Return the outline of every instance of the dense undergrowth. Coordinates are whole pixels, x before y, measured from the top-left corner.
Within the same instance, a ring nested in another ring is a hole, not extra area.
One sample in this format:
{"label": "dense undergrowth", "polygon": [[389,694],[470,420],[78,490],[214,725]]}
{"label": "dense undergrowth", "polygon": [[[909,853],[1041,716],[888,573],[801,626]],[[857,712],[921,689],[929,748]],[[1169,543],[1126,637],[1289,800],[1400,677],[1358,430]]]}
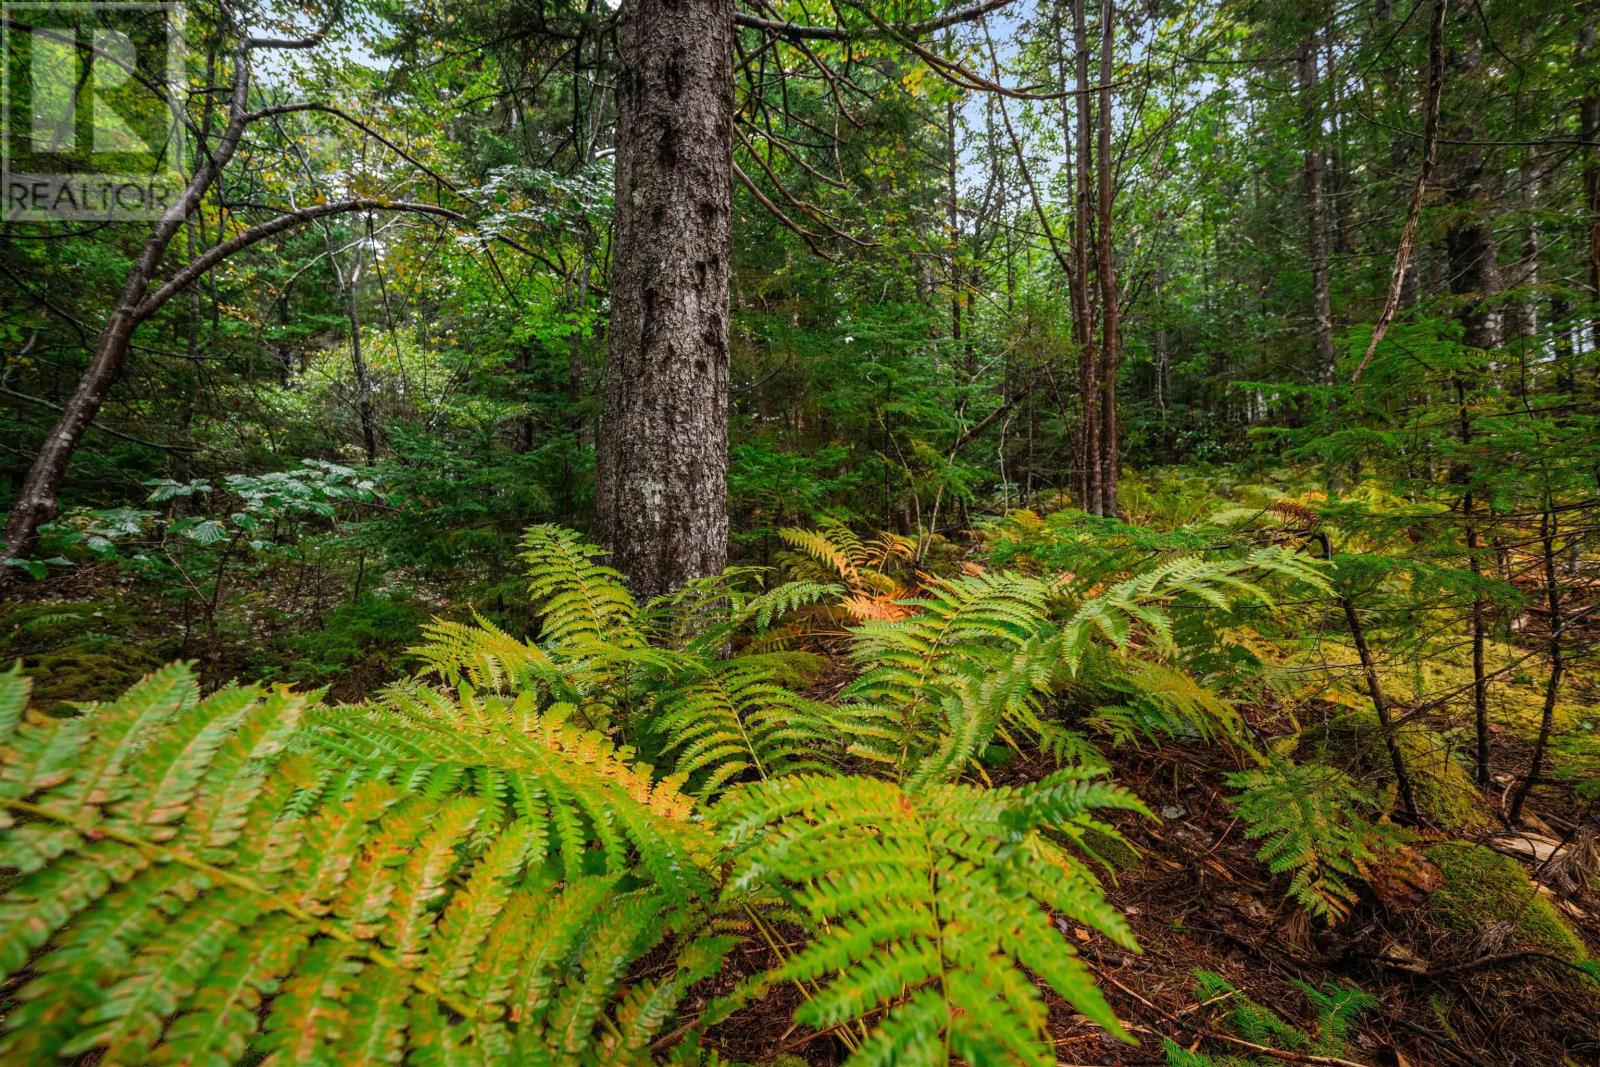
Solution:
{"label": "dense undergrowth", "polygon": [[[1439,569],[1361,540],[1318,504],[1247,486],[1200,521],[1170,522],[1210,495],[1178,480],[1130,503],[1131,522],[1019,510],[956,543],[857,534],[838,522],[782,531],[775,569],[738,568],[647,604],[637,604],[594,547],[560,527],[534,527],[524,541],[530,636],[480,614],[429,623],[413,648],[420,671],[344,702],[278,685],[226,686],[204,696],[191,667],[85,659],[72,677],[31,659],[49,690],[29,703],[23,669],[0,685],[0,804],[6,811],[3,864],[14,871],[0,925],[8,1058],[24,1063],[93,1053],[102,1062],[712,1062],[786,1050],[857,1063],[1052,1063],[1062,1037],[1088,1025],[1175,1065],[1285,1052],[1364,1059],[1381,1045],[1396,980],[1430,987],[1434,1020],[1408,1047],[1455,1060],[1482,1049],[1472,983],[1499,973],[1535,991],[1567,1025],[1515,1039],[1578,1063],[1594,1049],[1569,1022],[1594,1007],[1593,846],[1571,804],[1590,782],[1579,688],[1561,703],[1554,776],[1533,803],[1561,829],[1506,836],[1496,793],[1473,783],[1469,731],[1426,695],[1461,669],[1440,648]],[[1298,949],[1299,985],[1274,1002],[1229,961],[1178,948],[1197,902],[1204,922],[1252,916]],[[1210,887],[1164,920],[1128,902],[1149,874],[1185,866],[1203,880],[1214,853],[1261,896]],[[1537,725],[1538,661],[1496,677],[1498,755],[1516,754]],[[1144,946],[1171,964],[1192,1007],[1160,1008],[1154,971],[1126,972]],[[1358,597],[1383,669],[1364,679],[1339,607]],[[37,631],[98,617],[92,603],[18,608]],[[96,705],[61,704],[88,691],[144,673],[124,694]],[[1495,655],[1516,664],[1524,642],[1507,623]],[[1196,797],[1227,820],[1208,831]]]}

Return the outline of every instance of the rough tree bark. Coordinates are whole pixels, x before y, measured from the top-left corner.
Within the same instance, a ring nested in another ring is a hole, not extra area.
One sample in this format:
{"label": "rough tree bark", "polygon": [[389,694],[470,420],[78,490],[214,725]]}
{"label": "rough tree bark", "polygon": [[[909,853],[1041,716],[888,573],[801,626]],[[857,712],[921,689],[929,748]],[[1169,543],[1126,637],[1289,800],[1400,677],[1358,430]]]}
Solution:
{"label": "rough tree bark", "polygon": [[726,512],[733,79],[733,0],[629,0],[622,17],[617,102],[615,254],[608,364],[598,459],[597,512],[599,535],[637,594],[649,597],[721,570],[726,563],[728,522]]}

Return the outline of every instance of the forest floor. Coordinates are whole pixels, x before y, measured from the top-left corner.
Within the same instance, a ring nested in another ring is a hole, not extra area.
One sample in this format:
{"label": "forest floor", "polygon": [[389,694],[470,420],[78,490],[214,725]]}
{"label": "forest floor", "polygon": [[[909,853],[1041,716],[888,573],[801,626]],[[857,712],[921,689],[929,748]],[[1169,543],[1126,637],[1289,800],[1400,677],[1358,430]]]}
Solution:
{"label": "forest floor", "polygon": [[[1169,1064],[1164,1042],[1245,1063],[1289,1062],[1341,1067],[1390,1065],[1580,1064],[1600,1062],[1595,992],[1562,969],[1429,922],[1425,910],[1427,879],[1397,876],[1334,928],[1311,919],[1285,895],[1285,880],[1268,874],[1226,797],[1223,774],[1232,769],[1216,750],[1173,742],[1113,760],[1114,778],[1136,791],[1163,820],[1159,825],[1135,818],[1115,820],[1139,852],[1106,879],[1107,897],[1128,919],[1143,951],[1132,955],[1095,932],[1058,920],[1058,925],[1090,967],[1108,1001],[1140,1044],[1127,1046],[1051,996],[1051,1025],[1059,1064],[1110,1067]],[[797,1029],[790,1018],[800,993],[786,986],[712,1032],[721,1052],[740,1061],[769,1062],[783,1053],[817,1065],[842,1062],[845,1048],[830,1035]],[[1352,1028],[1343,1057],[1314,1052],[1318,1020],[1307,986],[1354,985],[1376,997],[1378,1004]],[[1269,1008],[1312,1039],[1298,1052],[1281,1033],[1271,1045],[1245,1040],[1231,1015],[1242,1003]],[[1591,889],[1566,897],[1563,911],[1593,952],[1600,949],[1600,896]],[[1567,827],[1582,814],[1565,791],[1542,788],[1533,794],[1544,818]],[[722,993],[742,976],[772,966],[772,958],[753,958],[718,979],[704,994]],[[1052,769],[1044,760],[1009,765],[996,784],[1036,779]],[[1523,742],[1500,745],[1495,770],[1525,767],[1530,746]],[[1237,988],[1237,993],[1206,996],[1197,988],[1196,971],[1213,971]]]}
{"label": "forest floor", "polygon": [[[1285,896],[1283,880],[1270,877],[1225,797],[1221,776],[1229,768],[1210,761],[1213,750],[1169,744],[1115,770],[1153,809],[1170,818],[1159,827],[1136,821],[1123,828],[1142,853],[1141,860],[1110,882],[1108,896],[1131,920],[1144,952],[1134,957],[1081,930],[1073,930],[1113,1006],[1145,1045],[1135,1052],[1107,1049],[1103,1032],[1081,1020],[1062,1018],[1057,1047],[1062,1062],[1138,1064],[1163,1061],[1156,1048],[1166,1038],[1187,1048],[1260,1055],[1234,1034],[1225,1018],[1236,1006],[1231,997],[1200,999],[1193,972],[1203,969],[1220,974],[1256,1003],[1270,1007],[1305,1032],[1316,1033],[1316,1013],[1302,985],[1353,984],[1378,997],[1377,1008],[1363,1017],[1348,1044],[1362,1054],[1351,1062],[1375,1064],[1562,1063],[1565,1051],[1587,1042],[1594,1057],[1600,1057],[1600,1038],[1585,1007],[1593,998],[1574,986],[1567,998],[1530,979],[1528,961],[1511,953],[1486,953],[1468,936],[1438,929],[1422,913],[1429,884],[1400,872],[1335,928],[1311,919]],[[1600,946],[1595,896],[1583,893],[1566,913],[1591,947]],[[1505,767],[1526,767],[1526,746],[1503,745],[1498,753]]]}
{"label": "forest floor", "polygon": [[[1059,1064],[1168,1064],[1164,1043],[1216,1057],[1212,1062],[1396,1065],[1561,1064],[1600,1063],[1600,1002],[1591,983],[1556,963],[1496,941],[1505,932],[1448,930],[1428,910],[1435,888],[1421,850],[1444,840],[1501,845],[1505,830],[1496,801],[1528,766],[1542,690],[1544,664],[1536,659],[1495,687],[1494,793],[1472,798],[1480,810],[1471,834],[1419,824],[1409,856],[1417,864],[1378,872],[1349,915],[1333,925],[1309,917],[1286,894],[1288,877],[1270,874],[1231,803],[1224,775],[1240,766],[1226,747],[1178,742],[1116,746],[1108,750],[1113,779],[1134,791],[1160,819],[1120,818],[1114,820],[1137,853],[1108,853],[1107,898],[1127,917],[1143,951],[1132,955],[1089,929],[1059,923],[1138,1044],[1123,1044],[1058,1001],[1052,1001],[1051,1024]],[[85,568],[34,586],[8,608],[1,636],[39,682],[42,701],[110,697],[176,648],[205,649],[208,638],[167,617],[114,569]],[[797,1028],[790,1019],[800,992],[783,985],[709,1034],[720,1053],[739,1062],[774,1062],[785,1055],[813,1065],[842,1062],[847,1048],[836,1035]],[[1594,810],[1554,782],[1533,790],[1533,826],[1547,839],[1587,843]],[[1377,999],[1331,1055],[1316,1039],[1318,1008],[1308,990],[1356,985]],[[1398,715],[1459,684],[1464,667],[1449,658],[1387,675]],[[1595,955],[1600,955],[1599,882],[1559,893],[1541,888]],[[769,949],[750,941],[723,972],[691,996],[691,1008],[774,963]],[[1598,706],[1596,678],[1571,674],[1557,709],[1558,728],[1566,728]],[[1279,1031],[1270,1044],[1243,1037],[1239,1014],[1270,1009],[1306,1038]],[[393,650],[369,655],[358,667],[363,685],[404,674],[410,661]],[[1042,757],[1017,758],[991,772],[997,785],[1038,779],[1052,768]],[[1490,662],[1508,664],[1540,643],[1540,620],[1532,615],[1516,646],[1492,646]],[[1246,722],[1261,736],[1281,729],[1284,708],[1243,707]],[[1352,658],[1333,636],[1298,654],[1307,662],[1340,663]],[[1426,715],[1432,736],[1461,738],[1460,711]],[[215,644],[217,677],[250,669],[228,645]],[[1347,706],[1312,700],[1296,712],[1333,718]],[[1196,972],[1219,974],[1236,991],[1207,994]],[[816,685],[837,690],[849,674],[841,663]],[[1537,882],[1543,868],[1527,863]]]}
{"label": "forest floor", "polygon": [[[1486,669],[1504,670],[1492,691],[1491,790],[1467,790],[1465,819],[1452,830],[1424,818],[1402,860],[1379,872],[1349,915],[1332,924],[1310,917],[1287,893],[1288,876],[1272,876],[1231,803],[1224,776],[1240,765],[1225,747],[1176,742],[1108,748],[1112,779],[1136,792],[1161,821],[1113,818],[1137,854],[1108,852],[1107,899],[1128,918],[1142,951],[1131,954],[1096,932],[1057,920],[1138,1044],[1122,1043],[1047,992],[1058,1064],[1121,1067],[1177,1063],[1168,1046],[1211,1056],[1194,1064],[1301,1063],[1338,1067],[1600,1063],[1600,992],[1574,969],[1517,945],[1507,922],[1469,931],[1449,928],[1429,907],[1440,876],[1421,853],[1434,844],[1468,842],[1517,855],[1502,814],[1506,796],[1529,767],[1549,663],[1538,653],[1549,629],[1537,609],[1521,620],[1516,644],[1489,643]],[[762,1063],[784,1054],[818,1065],[842,1062],[847,1049],[834,1035],[795,1028],[791,1016],[801,992],[785,986],[712,1032],[720,1050],[730,1058]],[[1435,707],[1437,695],[1471,685],[1470,653],[1464,648],[1383,672],[1397,719],[1410,717],[1420,734],[1459,752],[1469,747],[1458,701]],[[1578,798],[1568,784],[1551,780],[1531,792],[1523,824],[1534,840],[1558,841],[1593,874],[1600,873],[1592,804]],[[1595,955],[1600,955],[1600,879],[1552,889],[1544,864],[1518,854],[1538,888]],[[1309,991],[1355,986],[1377,1001],[1336,1042],[1318,1041],[1319,1011]],[[1600,709],[1600,680],[1583,671],[1567,674],[1554,714],[1557,733],[1569,729]],[[1342,634],[1318,634],[1291,656],[1296,664],[1353,666],[1355,654]],[[1306,721],[1335,721],[1362,700],[1335,684],[1326,690],[1333,703],[1314,699],[1294,710]],[[1054,768],[1048,759],[1033,755],[991,772],[997,786],[1036,780]],[[1257,737],[1281,733],[1285,708],[1240,708]],[[1600,601],[1600,589],[1590,588],[1568,603],[1569,612],[1582,613]],[[1219,974],[1235,991],[1206,993],[1196,972]],[[1269,1009],[1291,1027],[1285,1031],[1251,1024]],[[774,965],[769,955],[735,970],[750,974]],[[841,685],[847,670],[819,687],[819,696]],[[1437,760],[1454,765],[1457,757],[1440,745]],[[716,981],[731,988],[738,975],[726,973]]]}

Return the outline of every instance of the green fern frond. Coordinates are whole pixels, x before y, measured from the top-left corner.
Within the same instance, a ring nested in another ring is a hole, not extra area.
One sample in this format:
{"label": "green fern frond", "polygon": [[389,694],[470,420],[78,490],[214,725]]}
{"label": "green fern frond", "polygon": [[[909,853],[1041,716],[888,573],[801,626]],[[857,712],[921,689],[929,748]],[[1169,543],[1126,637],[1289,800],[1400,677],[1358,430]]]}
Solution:
{"label": "green fern frond", "polygon": [[1274,753],[1261,768],[1228,774],[1228,785],[1242,791],[1231,799],[1240,816],[1248,823],[1247,838],[1267,838],[1257,854],[1273,874],[1292,873],[1289,892],[1309,912],[1331,922],[1343,918],[1379,853],[1396,847],[1405,840],[1397,827],[1367,816],[1380,810],[1378,802],[1348,775],[1334,767],[1312,762],[1296,764]]}
{"label": "green fern frond", "polygon": [[833,582],[792,581],[785,582],[748,599],[737,608],[733,620],[736,625],[751,624],[757,633],[764,633],[778,620],[819,603],[835,600],[844,593],[843,587]]}
{"label": "green fern frond", "polygon": [[789,581],[760,592],[751,592],[749,586],[758,583],[761,575],[756,568],[731,568],[719,575],[694,580],[677,590],[651,600],[646,612],[651,637],[654,642],[710,661],[719,658],[726,648],[752,631],[757,635],[767,632],[778,619],[793,618],[815,604],[839,599],[845,587],[833,582]]}
{"label": "green fern frond", "polygon": [[1094,929],[1135,952],[1133,936],[1090,872],[1047,835],[1065,827],[1106,827],[1092,816],[1094,809],[1144,810],[1131,794],[1071,770],[1019,789],[983,789],[951,784],[912,793],[884,780],[803,776],[770,781],[738,790],[712,813],[736,864],[726,892],[735,898],[773,888],[794,904],[818,932],[817,939],[746,989],[737,1002],[779,982],[816,983],[818,991],[796,1010],[797,1021],[822,1030],[882,1011],[885,1015],[851,1062],[944,1065],[956,1057],[971,1063],[1052,1064],[1044,1001],[1028,974],[1036,975],[1090,1019],[1121,1037],[1127,1034],[1100,994],[1088,970],[1051,920],[1051,913]]}
{"label": "green fern frond", "polygon": [[1217,1058],[1187,1049],[1167,1038],[1163,1038],[1162,1049],[1166,1067],[1252,1067],[1251,1062],[1233,1057]]}
{"label": "green fern frond", "polygon": [[824,531],[799,528],[782,528],[777,531],[779,538],[797,552],[821,565],[822,573],[844,579],[853,584],[858,578],[858,565],[856,561],[861,544],[847,528],[833,536]]}
{"label": "green fern frond", "polygon": [[634,762],[632,750],[618,748],[605,735],[570,724],[575,709],[562,703],[540,709],[533,694],[525,693],[513,700],[463,689],[457,699],[426,690],[392,691],[388,701],[370,706],[316,711],[308,719],[311,742],[344,760],[427,797],[462,791],[480,797],[499,811],[548,827],[554,839],[551,846],[570,878],[576,876],[591,858],[601,858],[607,871],[619,872],[639,863],[655,874],[662,889],[680,899],[702,890],[696,873],[710,846],[687,822],[692,801],[678,791],[678,779],[656,780],[649,767]]}
{"label": "green fern frond", "polygon": [[838,715],[855,753],[910,773],[914,765],[931,758],[924,780],[948,774],[985,742],[1003,717],[1027,713],[1035,692],[1047,684],[1058,650],[1037,638],[1047,629],[1047,586],[1036,579],[1001,573],[930,580],[924,596],[904,602],[912,613],[897,622],[867,622],[853,629],[850,657],[863,671],[846,690]]}
{"label": "green fern frond", "polygon": [[555,668],[550,656],[537,646],[510,635],[475,612],[473,625],[436,619],[423,628],[424,642],[407,650],[425,662],[424,673],[434,675],[450,687],[466,683],[481,691],[502,692],[532,687],[537,681],[549,679]]}
{"label": "green fern frond", "polygon": [[[840,705],[813,703],[792,690],[817,662],[807,653],[758,651],[727,660],[736,636],[791,621],[839,590],[838,582],[797,582],[761,593],[735,574],[642,612],[596,550],[566,531],[536,527],[525,542],[545,631],[536,645],[486,623],[435,623],[419,651],[432,678],[410,678],[365,704],[332,708],[290,690],[232,686],[203,699],[186,667],[158,671],[117,700],[62,718],[25,711],[27,685],[16,670],[0,675],[0,864],[18,873],[0,903],[0,979],[11,990],[0,1057],[28,1063],[81,1054],[105,1063],[643,1063],[677,1043],[685,1058],[718,1013],[779,981],[808,989],[797,1019],[819,1029],[850,1022],[860,1062],[1049,1063],[1041,980],[1113,1033],[1119,1025],[1055,921],[1071,920],[1131,948],[1132,936],[1086,863],[1118,832],[1099,813],[1145,808],[1091,770],[1088,742],[1049,718],[1045,698],[1061,680],[1067,636],[1050,622],[1050,586],[1001,572],[940,581],[852,635],[859,675]],[[815,934],[758,981],[681,1026],[678,1006],[752,927],[794,922]],[[1014,747],[1030,738],[1076,764],[1027,787],[988,789],[958,783],[995,737]],[[885,574],[911,543],[826,528],[859,573]],[[820,773],[845,747],[890,764],[897,782]],[[620,739],[635,740],[673,775],[663,778]],[[1186,689],[1168,703],[1221,717]],[[687,788],[718,803],[696,813]],[[1183,690],[1172,680],[1145,679],[1152,689]]]}
{"label": "green fern frond", "polygon": [[1228,1006],[1225,1015],[1228,1028],[1240,1037],[1253,1043],[1291,1051],[1307,1048],[1311,1043],[1309,1037],[1274,1011],[1252,1000],[1219,974],[1205,970],[1196,970],[1194,976],[1196,981],[1195,996],[1199,1002],[1225,1001]]}
{"label": "green fern frond", "polygon": [[663,739],[662,751],[672,757],[678,774],[694,779],[698,796],[713,795],[733,780],[758,779],[825,769],[827,752],[835,746],[834,733],[823,708],[776,683],[771,669],[761,663],[737,658],[667,696],[652,721],[652,730]]}
{"label": "green fern frond", "polygon": [[[612,728],[620,711],[631,710],[640,697],[640,689],[698,668],[700,657],[694,648],[681,650],[649,644],[651,621],[637,607],[617,572],[597,562],[603,551],[558,526],[530,527],[523,541],[534,605],[543,616],[542,645],[519,639],[478,615],[471,624],[437,620],[424,630],[424,642],[410,651],[425,662],[422,674],[436,677],[450,687],[469,685],[480,691],[511,696],[534,690],[575,706],[590,725]],[[710,652],[718,652],[725,641],[718,639]]]}
{"label": "green fern frond", "polygon": [[[1206,970],[1196,970],[1195,998],[1203,1003],[1226,1003],[1225,1019],[1228,1029],[1247,1041],[1288,1052],[1305,1051],[1337,1055],[1346,1053],[1351,1028],[1358,1016],[1378,1006],[1377,998],[1357,987],[1333,983],[1326,984],[1320,989],[1296,978],[1292,983],[1307,996],[1317,1015],[1316,1034],[1308,1034],[1284,1019],[1281,1015],[1246,996],[1235,986],[1220,975]],[[1241,1062],[1236,1060],[1209,1061],[1202,1058],[1199,1062]],[[1169,1052],[1169,1063],[1182,1061],[1173,1059]]]}
{"label": "green fern frond", "polygon": [[[0,676],[0,863],[18,872],[0,904],[0,977],[17,989],[0,1050],[7,1062],[49,1062],[60,1056],[95,1055],[100,1063],[337,1063],[399,1060],[521,1062],[598,1047],[619,1031],[649,1043],[688,985],[659,982],[647,1000],[625,980],[634,963],[668,935],[690,897],[708,890],[710,837],[687,822],[688,801],[607,743],[523,702],[463,696],[453,713],[450,702],[331,711],[285,689],[229,688],[203,700],[187,667],[157,671],[122,697],[67,720],[22,710],[26,685],[14,671]],[[568,842],[591,841],[613,873],[551,879],[543,857]]]}
{"label": "green fern frond", "polygon": [[1108,686],[1125,696],[1124,704],[1101,706],[1088,723],[1109,734],[1115,744],[1172,737],[1190,737],[1209,742],[1225,740],[1249,751],[1250,747],[1240,714],[1232,704],[1177,666],[1124,656],[1115,661],[1122,669],[1105,680]]}
{"label": "green fern frond", "polygon": [[1208,559],[1198,556],[1181,556],[1151,568],[1114,585],[1082,603],[1065,625],[1067,662],[1075,673],[1092,638],[1097,632],[1118,649],[1126,648],[1140,632],[1161,652],[1173,650],[1173,620],[1170,607],[1189,598],[1226,613],[1245,601],[1271,606],[1274,599],[1263,581],[1270,577],[1305,583],[1326,591],[1328,583],[1323,566],[1305,556],[1275,545],[1258,549],[1239,559]]}
{"label": "green fern frond", "polygon": [[543,616],[542,637],[547,647],[558,648],[588,642],[628,647],[642,643],[639,610],[619,572],[596,561],[605,554],[603,550],[582,540],[574,532],[554,525],[530,526],[522,540],[522,557],[528,568],[530,594]]}
{"label": "green fern frond", "polygon": [[842,521],[830,516],[818,520],[818,529],[784,528],[777,530],[778,535],[794,552],[798,559],[809,561],[817,575],[825,579],[840,578],[855,592],[895,593],[901,584],[887,572],[893,560],[910,560],[915,555],[916,543],[912,538],[885,532],[869,540],[861,537]]}
{"label": "green fern frond", "polygon": [[1356,986],[1328,982],[1320,989],[1298,979],[1293,982],[1308,998],[1317,1014],[1317,1045],[1324,1051],[1336,1053],[1344,1049],[1356,1020],[1363,1014],[1380,1006],[1378,998]]}

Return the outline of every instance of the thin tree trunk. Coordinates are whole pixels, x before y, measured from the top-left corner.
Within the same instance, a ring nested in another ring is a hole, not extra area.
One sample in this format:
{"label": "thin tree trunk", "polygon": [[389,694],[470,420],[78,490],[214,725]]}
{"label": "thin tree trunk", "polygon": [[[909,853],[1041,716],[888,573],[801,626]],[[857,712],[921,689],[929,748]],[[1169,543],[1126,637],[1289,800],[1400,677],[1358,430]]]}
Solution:
{"label": "thin tree trunk", "polygon": [[1100,331],[1101,355],[1099,371],[1101,428],[1100,437],[1100,515],[1119,515],[1117,491],[1120,471],[1120,448],[1117,409],[1117,378],[1120,362],[1120,315],[1113,236],[1112,118],[1111,99],[1114,0],[1102,0],[1101,14],[1100,81],[1098,112],[1098,140],[1096,165],[1098,186],[1097,257],[1101,299]]}
{"label": "thin tree trunk", "polygon": [[1307,212],[1306,223],[1313,292],[1313,318],[1314,381],[1325,386],[1332,386],[1335,376],[1335,360],[1327,238],[1327,225],[1323,191],[1324,168],[1321,145],[1320,122],[1316,99],[1318,71],[1315,37],[1306,39],[1300,54],[1298,75],[1304,149],[1303,176]]}
{"label": "thin tree trunk", "polygon": [[1427,88],[1424,97],[1424,123],[1423,154],[1399,240],[1387,295],[1364,356],[1351,378],[1352,385],[1356,383],[1373,357],[1397,309],[1401,306],[1410,307],[1415,303],[1419,286],[1411,252],[1423,200],[1428,188],[1436,162],[1444,73],[1444,27],[1448,0],[1433,0],[1429,31]]}
{"label": "thin tree trunk", "polygon": [[366,463],[369,467],[375,465],[377,458],[377,435],[372,406],[372,391],[362,346],[360,314],[355,283],[358,271],[352,271],[347,283],[342,286],[347,317],[351,332],[351,357],[357,392],[357,405]]}
{"label": "thin tree trunk", "polygon": [[[1490,742],[1485,665],[1486,609],[1481,583],[1480,541],[1476,518],[1476,501],[1470,473],[1469,458],[1464,454],[1452,473],[1453,479],[1463,486],[1462,509],[1466,527],[1465,534],[1468,562],[1474,583],[1471,618],[1473,686],[1472,693],[1476,746],[1475,763],[1476,779],[1482,787],[1490,783]],[[1471,421],[1467,406],[1465,382],[1458,376],[1454,382],[1458,414],[1458,438],[1465,454],[1472,440]]]}
{"label": "thin tree trunk", "polygon": [[1101,440],[1103,424],[1100,408],[1100,375],[1099,356],[1094,343],[1094,317],[1088,303],[1090,229],[1093,210],[1088,87],[1089,53],[1083,0],[1073,0],[1073,33],[1076,56],[1076,139],[1077,143],[1076,204],[1073,239],[1075,275],[1083,281],[1083,328],[1080,338],[1079,369],[1080,420],[1078,450],[1080,507],[1090,514],[1103,515]]}
{"label": "thin tree trunk", "polygon": [[1545,576],[1546,603],[1549,617],[1548,652],[1550,663],[1538,735],[1536,739],[1528,773],[1515,792],[1510,803],[1508,821],[1514,827],[1518,824],[1525,801],[1540,776],[1552,729],[1555,708],[1564,671],[1561,606],[1554,545],[1557,532],[1557,524],[1552,502],[1547,494],[1540,528]]}
{"label": "thin tree trunk", "polygon": [[597,516],[600,536],[637,594],[648,598],[723,569],[726,563],[728,522],[726,506],[733,82],[733,0],[630,0],[622,12],[617,100],[615,261],[605,403],[598,455]]}
{"label": "thin tree trunk", "polygon": [[1370,698],[1373,704],[1396,783],[1397,797],[1404,812],[1414,817],[1416,813],[1414,794],[1398,742],[1393,721],[1381,684],[1377,669],[1352,599],[1348,596],[1341,596],[1340,600],[1363,670]]}

